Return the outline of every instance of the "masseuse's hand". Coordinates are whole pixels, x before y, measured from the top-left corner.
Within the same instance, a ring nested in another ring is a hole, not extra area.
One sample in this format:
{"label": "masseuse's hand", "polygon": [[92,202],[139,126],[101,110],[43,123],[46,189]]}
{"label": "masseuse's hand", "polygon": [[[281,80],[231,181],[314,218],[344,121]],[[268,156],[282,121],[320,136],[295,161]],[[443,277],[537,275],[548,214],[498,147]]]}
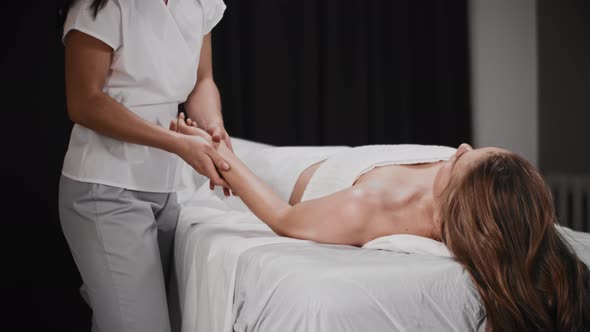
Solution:
{"label": "masseuse's hand", "polygon": [[196,127],[190,128],[190,133],[182,128],[186,126],[184,122],[184,115],[177,120],[170,123],[170,129],[185,134],[180,137],[181,142],[177,154],[194,169],[199,173],[209,178],[212,184],[224,187],[224,194],[229,195],[229,185],[221,177],[217,169],[227,170],[231,169],[225,161],[218,153],[213,145],[210,135]]}
{"label": "masseuse's hand", "polygon": [[[207,128],[203,128],[212,138],[213,142],[218,143],[223,140],[228,148],[233,152],[233,148],[231,142],[230,136],[227,132],[222,123],[217,123],[209,125]],[[201,124],[197,124],[197,122],[189,118],[185,120],[189,126],[198,127],[202,127]]]}
{"label": "masseuse's hand", "polygon": [[[232,147],[230,137],[223,125],[216,125],[216,126],[209,128],[207,131],[212,137],[213,144],[217,145],[223,141],[229,149],[233,152],[233,148]],[[230,191],[224,187],[224,194],[228,197]],[[210,180],[210,189],[213,190],[214,188],[214,183]]]}
{"label": "masseuse's hand", "polygon": [[[219,144],[222,140],[233,153],[233,149],[230,137],[223,125],[224,124],[213,124],[206,128],[205,127],[206,132],[210,135],[213,142],[213,144]],[[186,118],[186,124],[192,127],[199,128],[200,124],[190,118]],[[216,185],[210,180],[210,189],[213,190]],[[227,197],[229,194],[229,190],[226,188],[224,188],[224,193]]]}
{"label": "masseuse's hand", "polygon": [[233,152],[233,148],[231,142],[230,137],[223,125],[216,125],[206,130],[211,135],[213,142],[218,143],[222,141],[224,141],[227,147]]}

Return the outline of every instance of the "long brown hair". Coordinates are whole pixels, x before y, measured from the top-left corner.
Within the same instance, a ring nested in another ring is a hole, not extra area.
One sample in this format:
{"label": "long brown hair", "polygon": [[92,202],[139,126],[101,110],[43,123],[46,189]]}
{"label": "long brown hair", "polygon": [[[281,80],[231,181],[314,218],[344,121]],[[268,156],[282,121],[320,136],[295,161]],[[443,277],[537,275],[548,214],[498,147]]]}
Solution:
{"label": "long brown hair", "polygon": [[551,193],[542,176],[526,159],[511,153],[494,153],[484,157],[473,165],[465,175],[452,177],[441,198],[441,237],[461,265],[469,272],[484,305],[487,317],[487,330],[498,331],[590,331],[590,272],[561,236],[556,227],[557,222]]}

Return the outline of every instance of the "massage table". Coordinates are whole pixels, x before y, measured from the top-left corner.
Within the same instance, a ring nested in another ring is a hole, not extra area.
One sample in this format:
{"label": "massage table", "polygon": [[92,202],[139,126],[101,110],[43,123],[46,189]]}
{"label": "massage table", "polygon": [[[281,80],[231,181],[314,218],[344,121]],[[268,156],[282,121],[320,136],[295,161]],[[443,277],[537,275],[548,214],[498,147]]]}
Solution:
{"label": "massage table", "polygon": [[[449,256],[433,254],[413,248],[394,250],[377,250],[341,245],[328,245],[276,236],[270,229],[253,215],[237,197],[224,198],[221,189],[209,190],[207,180],[187,167],[183,175],[187,187],[177,195],[182,206],[175,241],[175,287],[178,297],[173,299],[179,312],[175,325],[183,332],[211,332],[298,331],[317,332],[338,331],[485,331],[485,313],[477,292],[466,271]],[[576,232],[563,228],[564,234],[585,263],[590,265],[590,234]],[[242,159],[250,153],[272,146],[233,137],[234,152]]]}

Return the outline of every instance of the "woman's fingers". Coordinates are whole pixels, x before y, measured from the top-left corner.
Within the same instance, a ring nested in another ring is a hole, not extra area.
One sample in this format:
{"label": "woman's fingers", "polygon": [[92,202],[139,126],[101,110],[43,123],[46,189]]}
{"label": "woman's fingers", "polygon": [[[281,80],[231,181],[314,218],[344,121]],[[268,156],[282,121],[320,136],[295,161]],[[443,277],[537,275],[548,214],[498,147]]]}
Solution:
{"label": "woman's fingers", "polygon": [[195,122],[193,120],[193,125],[189,126],[186,122],[179,119],[179,121],[177,125],[176,126],[176,131],[179,132],[183,134],[197,136],[201,137],[210,142],[211,140],[211,136],[205,131],[195,126]]}
{"label": "woman's fingers", "polygon": [[[233,195],[233,196],[237,196],[237,194],[230,189],[226,187],[223,187],[223,190],[224,196],[229,197]],[[209,186],[210,190],[214,190],[215,188],[215,187],[214,183],[210,180],[209,182]]]}
{"label": "woman's fingers", "polygon": [[198,126],[197,122],[191,119],[192,118],[187,118],[186,123],[189,126],[194,127],[198,127]]}

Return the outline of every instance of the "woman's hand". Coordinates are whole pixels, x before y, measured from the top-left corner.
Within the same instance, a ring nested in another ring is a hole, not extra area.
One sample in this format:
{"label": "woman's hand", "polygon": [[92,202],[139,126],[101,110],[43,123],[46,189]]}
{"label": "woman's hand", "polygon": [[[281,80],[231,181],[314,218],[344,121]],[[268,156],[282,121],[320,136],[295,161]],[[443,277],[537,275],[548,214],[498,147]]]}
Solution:
{"label": "woman's hand", "polygon": [[180,146],[183,146],[177,154],[199,173],[210,179],[210,188],[213,189],[215,185],[223,186],[224,196],[229,196],[231,192],[227,183],[219,174],[218,169],[229,170],[230,168],[226,161],[219,154],[216,148],[219,143],[214,143],[211,136],[203,130],[197,127],[197,124],[189,118],[185,120],[184,114],[182,112],[175,121],[171,121],[169,129],[184,134],[181,138],[183,142]]}
{"label": "woman's hand", "polygon": [[183,135],[180,137],[181,141],[180,147],[178,154],[183,160],[199,173],[209,178],[214,185],[223,186],[225,192],[229,186],[226,181],[224,181],[216,169],[229,170],[229,166],[218,153],[211,143],[201,136],[191,135]]}

